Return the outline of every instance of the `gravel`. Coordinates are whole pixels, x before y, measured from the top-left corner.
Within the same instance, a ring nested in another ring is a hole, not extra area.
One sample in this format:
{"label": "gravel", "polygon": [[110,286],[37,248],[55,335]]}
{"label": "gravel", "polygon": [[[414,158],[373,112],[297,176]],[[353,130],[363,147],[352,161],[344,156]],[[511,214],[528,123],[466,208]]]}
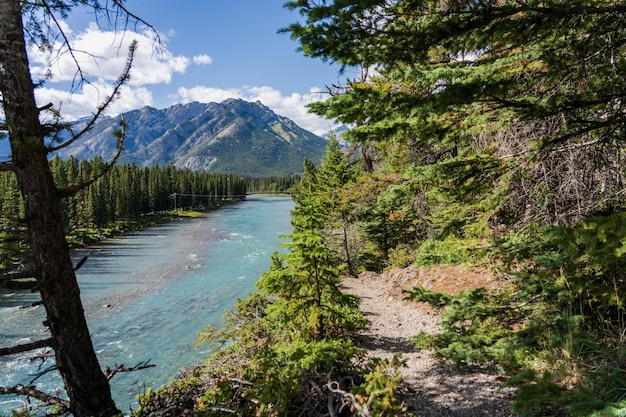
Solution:
{"label": "gravel", "polygon": [[439,312],[424,304],[406,301],[401,290],[411,288],[419,284],[440,291],[455,293],[464,289],[480,286],[491,287],[495,285],[484,272],[465,271],[454,268],[434,268],[427,270],[421,268],[411,267],[382,274],[367,272],[357,277],[344,277],[343,290],[361,297],[361,309],[370,321],[370,327],[360,335],[359,342],[372,357],[391,358],[398,353],[406,362],[406,366],[400,369],[403,379],[399,392],[407,413],[411,415],[435,417],[510,417],[515,415],[509,410],[516,393],[513,388],[505,386],[506,376],[492,369],[477,369],[457,370],[436,358],[432,350],[417,350],[409,343],[409,338],[423,331],[428,334],[440,333]]}

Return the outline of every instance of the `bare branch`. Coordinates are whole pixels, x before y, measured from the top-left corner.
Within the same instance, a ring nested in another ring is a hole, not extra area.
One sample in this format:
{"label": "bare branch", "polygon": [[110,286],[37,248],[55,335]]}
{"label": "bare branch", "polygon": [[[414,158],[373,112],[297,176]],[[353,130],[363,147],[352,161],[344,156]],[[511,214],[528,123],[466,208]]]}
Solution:
{"label": "bare branch", "polygon": [[117,152],[112,161],[105,165],[101,171],[97,173],[89,179],[65,188],[57,190],[57,195],[62,198],[74,195],[81,190],[89,186],[108,173],[116,163],[119,158],[124,150],[123,146],[123,142],[126,134],[125,131],[124,121],[120,134],[120,138],[118,140],[118,147]]}
{"label": "bare branch", "polygon": [[128,17],[132,18],[135,22],[135,24],[140,23],[147,26],[149,28],[155,33],[157,43],[161,45],[160,37],[157,30],[153,26],[143,19],[131,12],[124,6],[123,1],[117,0],[112,0],[113,4],[127,17],[124,19],[125,27],[126,29],[129,21]]}
{"label": "bare branch", "polygon": [[223,413],[236,414],[238,413],[237,410],[221,406],[212,406],[208,408],[210,409],[208,410],[223,412]]}
{"label": "bare branch", "polygon": [[46,110],[53,108],[53,103],[49,103],[44,106],[38,108],[38,109],[40,112]]}
{"label": "bare branch", "polygon": [[98,106],[97,110],[84,128],[77,133],[73,133],[72,137],[60,145],[48,148],[46,152],[50,153],[58,151],[70,145],[83,136],[87,132],[92,129],[96,122],[120,93],[121,88],[130,78],[130,72],[134,58],[137,43],[134,40],[129,48],[129,52],[125,68],[124,69],[115,86],[111,95],[105,98],[104,102]]}
{"label": "bare branch", "polygon": [[41,340],[34,342],[29,343],[15,346],[6,348],[0,348],[0,356],[5,356],[17,354],[37,349],[44,347],[51,347],[52,339],[48,337],[48,339]]}
{"label": "bare branch", "polygon": [[75,272],[79,270],[88,259],[89,257],[93,252],[94,251],[91,251],[81,259],[74,268],[74,270]]}
{"label": "bare branch", "polygon": [[520,303],[516,305],[511,305],[501,306],[497,307],[497,309],[516,310],[521,308],[527,305],[532,303],[541,297],[543,295],[540,293],[536,294],[528,300],[524,302]]}
{"label": "bare branch", "polygon": [[0,387],[0,394],[8,395],[6,394],[23,395],[29,397],[35,398],[43,402],[47,405],[53,405],[57,406],[61,408],[61,414],[70,411],[70,405],[69,401],[50,395],[38,390],[32,386],[25,386],[19,385],[12,387]]}
{"label": "bare branch", "polygon": [[103,372],[107,380],[111,380],[117,373],[127,372],[131,372],[145,369],[154,367],[157,365],[149,364],[150,360],[142,362],[130,368],[126,367],[122,364],[120,365],[116,365],[114,369],[110,369],[109,367],[106,367]]}
{"label": "bare branch", "polygon": [[[371,402],[369,401],[365,404],[361,404],[352,393],[350,393],[339,388],[339,383],[336,381],[330,381],[327,385],[328,389],[331,393],[340,395],[343,401],[348,401],[354,408],[358,413],[364,417],[373,417],[369,409]],[[331,404],[329,400],[329,410],[331,406]],[[370,398],[373,398],[373,394]]]}
{"label": "bare branch", "polygon": [[59,35],[63,40],[63,44],[67,46],[68,52],[76,65],[76,71],[74,79],[72,82],[72,90],[74,90],[75,81],[78,75],[79,80],[78,87],[87,81],[86,77],[82,70],[82,68],[75,54],[75,50],[70,46],[70,42],[55,15],[53,11],[50,7],[47,1],[43,1],[42,4],[48,14],[58,29],[59,31]]}
{"label": "bare branch", "polygon": [[[111,96],[107,97],[87,124],[81,131],[74,135],[69,140],[58,146],[48,148],[48,152],[55,152],[68,146],[80,138],[88,131],[92,129],[98,119],[119,94],[122,86],[130,77],[130,72],[136,48],[136,42],[133,42],[129,49],[129,54],[126,65],[122,74],[119,78]],[[122,120],[117,139],[117,151],[111,162],[105,165],[104,168],[89,179],[65,188],[57,190],[57,195],[62,198],[74,195],[81,190],[92,184],[111,170],[116,163],[124,149],[123,144],[126,135],[125,131],[126,123]]]}

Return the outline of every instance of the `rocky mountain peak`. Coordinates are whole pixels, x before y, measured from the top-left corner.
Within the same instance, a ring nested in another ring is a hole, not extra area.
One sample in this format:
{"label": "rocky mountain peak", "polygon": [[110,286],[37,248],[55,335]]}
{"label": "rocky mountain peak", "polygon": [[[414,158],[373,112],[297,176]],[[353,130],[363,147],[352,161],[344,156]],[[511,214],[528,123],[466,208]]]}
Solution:
{"label": "rocky mountain peak", "polygon": [[165,109],[157,109],[148,106],[114,117],[100,120],[84,138],[59,153],[62,158],[73,156],[79,159],[89,159],[99,156],[108,160],[114,155],[116,142],[112,135],[123,117],[127,124],[124,154],[120,161],[144,166],[173,164],[177,167],[239,174],[244,176],[259,177],[274,175],[285,175],[302,172],[304,157],[318,163],[324,153],[327,141],[301,128],[289,119],[276,114],[268,107],[259,102],[252,103],[239,99],[229,99],[219,103],[204,103],[194,102],[175,105]]}

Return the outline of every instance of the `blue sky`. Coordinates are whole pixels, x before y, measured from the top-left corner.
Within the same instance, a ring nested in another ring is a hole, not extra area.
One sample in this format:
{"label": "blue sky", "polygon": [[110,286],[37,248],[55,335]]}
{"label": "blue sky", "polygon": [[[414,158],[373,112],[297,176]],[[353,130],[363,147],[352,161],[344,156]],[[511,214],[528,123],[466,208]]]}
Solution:
{"label": "blue sky", "polygon": [[[312,101],[324,99],[327,95],[314,92],[324,91],[326,85],[338,83],[339,67],[306,57],[296,50],[299,45],[286,34],[279,34],[278,30],[299,19],[299,15],[282,7],[284,0],[129,0],[125,3],[130,11],[153,25],[160,35],[161,44],[155,43],[154,33],[141,26],[131,25],[124,34],[122,24],[116,29],[99,27],[93,14],[78,10],[64,21],[64,31],[77,51],[76,57],[91,84],[80,90],[69,93],[77,69],[69,54],[46,54],[34,48],[29,51],[33,78],[38,79],[49,70],[54,76],[35,92],[39,105],[52,103],[59,107],[63,116],[70,120],[89,115],[110,91],[124,66],[130,41],[137,40],[138,46],[130,81],[107,114],[114,115],[148,105],[158,108],[194,101],[219,102],[231,97],[254,101],[259,100],[279,114],[290,118],[303,127],[320,135],[332,128],[333,123],[308,113],[305,106]],[[0,150],[8,144],[2,139]]]}

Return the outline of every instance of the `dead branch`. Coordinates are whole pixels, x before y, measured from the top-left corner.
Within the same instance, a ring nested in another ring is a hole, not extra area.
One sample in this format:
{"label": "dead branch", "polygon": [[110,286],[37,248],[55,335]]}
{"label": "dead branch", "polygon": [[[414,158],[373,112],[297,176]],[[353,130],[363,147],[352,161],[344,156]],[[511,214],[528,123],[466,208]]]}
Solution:
{"label": "dead branch", "polygon": [[[117,0],[112,0],[112,2],[119,11],[124,15],[131,18],[134,22],[136,27],[137,24],[141,24],[147,27],[154,33],[156,38],[156,42],[161,46],[161,40],[160,36],[158,32],[154,27],[154,26],[150,24],[146,21],[130,11],[123,3],[123,1]],[[128,27],[129,19],[124,19],[124,24],[125,22],[124,33]]]}
{"label": "dead branch", "polygon": [[[63,44],[67,47],[67,51],[74,62],[77,69],[72,82],[72,89],[74,89],[75,82],[77,77],[80,79],[79,86],[86,81],[86,77],[79,62],[80,62],[75,53],[75,49],[70,46],[71,44],[65,32],[62,28],[63,27],[51,9],[47,2],[43,2],[43,6],[46,11],[46,13],[58,29],[59,30],[59,34],[63,41]],[[47,109],[43,107],[40,111]]]}
{"label": "dead branch", "polygon": [[123,147],[123,143],[125,136],[125,130],[123,126],[116,154],[112,160],[102,168],[102,170],[96,174],[91,178],[78,183],[66,188],[57,190],[57,195],[61,198],[72,196],[95,182],[100,178],[107,174],[113,167],[116,164],[124,149]]}
{"label": "dead branch", "polygon": [[52,147],[48,147],[47,152],[52,153],[62,149],[70,145],[82,137],[87,132],[92,129],[96,122],[104,113],[115,99],[119,96],[122,87],[130,78],[130,72],[134,58],[136,47],[136,41],[133,41],[130,47],[126,65],[113,90],[112,94],[106,97],[103,103],[98,106],[96,111],[84,127],[77,133],[72,133],[72,137],[60,145]]}
{"label": "dead branch", "polygon": [[237,384],[243,386],[254,386],[254,384],[250,382],[237,378],[229,378],[229,381],[233,383],[233,384]]}
{"label": "dead branch", "polygon": [[[126,65],[113,90],[112,94],[105,98],[104,102],[98,106],[97,110],[92,117],[83,128],[77,134],[70,130],[72,137],[63,143],[57,146],[51,146],[46,149],[48,153],[56,152],[70,145],[79,139],[87,132],[92,129],[96,122],[120,93],[121,88],[130,78],[130,73],[136,49],[136,42],[134,41],[130,47]],[[124,149],[123,144],[125,137],[125,121],[122,120],[119,134],[116,153],[111,161],[107,164],[97,173],[90,178],[68,187],[57,190],[57,195],[61,198],[72,196],[81,190],[89,186],[108,173],[117,162]]]}
{"label": "dead branch", "polygon": [[93,251],[89,251],[77,264],[74,268],[74,270],[75,272],[79,270],[88,259],[91,254],[93,254]]}
{"label": "dead branch", "polygon": [[103,371],[105,376],[107,380],[111,380],[117,373],[127,372],[131,372],[145,369],[154,367],[157,365],[149,364],[150,360],[143,362],[138,364],[130,368],[126,367],[122,364],[116,365],[114,369],[110,369],[107,365]]}
{"label": "dead branch", "polygon": [[50,347],[52,344],[52,338],[47,338],[49,339],[45,339],[29,343],[15,346],[7,348],[0,348],[0,356],[6,356],[25,352],[44,347]]}
{"label": "dead branch", "polygon": [[[354,395],[350,393],[339,388],[339,383],[336,381],[330,381],[326,386],[331,393],[340,395],[343,401],[348,401],[351,405],[361,416],[366,417],[372,417],[369,407],[371,403],[374,396],[371,396],[366,404],[360,404]],[[334,408],[332,412],[330,408],[333,408],[332,400],[332,396],[330,396],[328,405],[331,416],[334,412]]]}
{"label": "dead branch", "polygon": [[70,405],[69,401],[50,395],[38,390],[32,386],[27,386],[20,385],[12,387],[0,387],[0,394],[7,395],[7,394],[22,395],[29,397],[35,398],[43,402],[44,404],[52,406],[53,405],[61,408],[60,412],[63,413],[70,411]]}
{"label": "dead branch", "polygon": [[49,352],[47,353],[41,354],[30,357],[29,358],[30,361],[32,362],[38,360],[42,360],[42,362],[44,362],[49,358],[51,358],[55,356],[55,354],[51,352]]}

